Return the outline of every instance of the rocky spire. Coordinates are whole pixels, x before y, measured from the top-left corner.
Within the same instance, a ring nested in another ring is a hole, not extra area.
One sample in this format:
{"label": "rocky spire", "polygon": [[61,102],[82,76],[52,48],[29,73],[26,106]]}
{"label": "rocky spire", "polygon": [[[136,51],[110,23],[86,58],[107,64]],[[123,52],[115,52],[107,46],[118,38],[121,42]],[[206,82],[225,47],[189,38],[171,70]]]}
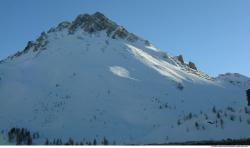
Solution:
{"label": "rocky spire", "polygon": [[174,57],[176,59],[182,64],[184,65],[185,64],[184,61],[183,56],[181,55]]}
{"label": "rocky spire", "polygon": [[192,62],[191,61],[188,63],[188,67],[189,67],[194,70],[198,70],[197,69],[196,65]]}

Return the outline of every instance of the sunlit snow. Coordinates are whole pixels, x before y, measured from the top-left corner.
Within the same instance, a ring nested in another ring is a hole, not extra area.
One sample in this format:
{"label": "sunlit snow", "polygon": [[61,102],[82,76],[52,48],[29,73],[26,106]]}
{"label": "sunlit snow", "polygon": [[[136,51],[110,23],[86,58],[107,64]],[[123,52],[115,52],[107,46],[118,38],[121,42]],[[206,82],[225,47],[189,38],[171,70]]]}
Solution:
{"label": "sunlit snow", "polygon": [[127,78],[135,80],[134,78],[130,77],[130,74],[128,70],[122,67],[118,66],[112,66],[109,68],[111,72],[115,75],[119,76],[120,77]]}

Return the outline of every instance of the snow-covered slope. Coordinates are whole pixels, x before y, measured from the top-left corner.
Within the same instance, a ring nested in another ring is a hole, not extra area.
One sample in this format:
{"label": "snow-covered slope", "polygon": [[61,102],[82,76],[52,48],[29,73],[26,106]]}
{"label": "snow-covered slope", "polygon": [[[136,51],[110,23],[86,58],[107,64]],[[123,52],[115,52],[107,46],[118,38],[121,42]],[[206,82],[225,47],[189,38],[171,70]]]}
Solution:
{"label": "snow-covered slope", "polygon": [[[153,46],[150,42],[135,35],[108,19],[102,14],[98,12],[92,15],[80,15],[72,22],[64,22],[44,33],[34,42],[29,42],[24,50],[2,61],[0,65],[0,127],[4,130],[14,127],[25,127],[40,133],[40,139],[34,142],[42,145],[46,139],[61,138],[65,141],[70,137],[79,142],[83,139],[91,141],[96,138],[98,142],[104,137],[117,144],[138,144],[161,143],[207,140],[218,140],[228,138],[250,138],[250,109],[247,105],[246,90],[250,85],[249,78],[237,74],[233,77],[221,76],[215,79],[193,68]],[[235,80],[237,86],[230,82]],[[242,85],[237,85],[239,80]]]}
{"label": "snow-covered slope", "polygon": [[223,85],[227,85],[230,84],[235,86],[240,87],[243,89],[249,89],[250,87],[250,79],[247,77],[237,73],[225,73],[227,74],[223,74],[219,75],[216,79],[215,77],[216,81],[217,81],[221,83],[223,83]]}

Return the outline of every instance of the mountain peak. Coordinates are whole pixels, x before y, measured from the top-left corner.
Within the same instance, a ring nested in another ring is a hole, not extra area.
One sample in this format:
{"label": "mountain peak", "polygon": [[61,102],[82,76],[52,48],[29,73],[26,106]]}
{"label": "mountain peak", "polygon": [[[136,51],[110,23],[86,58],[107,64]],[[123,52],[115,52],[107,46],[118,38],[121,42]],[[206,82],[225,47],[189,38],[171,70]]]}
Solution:
{"label": "mountain peak", "polygon": [[134,34],[127,31],[124,27],[119,25],[113,21],[111,20],[103,14],[99,12],[97,12],[91,15],[89,14],[82,14],[78,15],[74,21],[70,22],[66,21],[59,23],[59,24],[56,28],[52,28],[47,32],[49,33],[53,32],[62,31],[63,29],[67,29],[69,34],[71,35],[80,30],[91,34],[94,33],[102,31],[105,31],[108,37],[112,38],[113,39],[124,39],[130,42],[134,42],[140,39],[141,40],[147,45],[150,45],[149,41],[143,39],[139,37]]}
{"label": "mountain peak", "polygon": [[69,33],[72,34],[77,30],[80,29],[84,30],[86,32],[91,33],[104,30],[107,30],[107,34],[108,34],[115,30],[118,26],[116,23],[108,19],[106,16],[99,12],[97,12],[92,15],[86,14],[82,14],[78,15],[74,21],[72,23],[69,28]]}
{"label": "mountain peak", "polygon": [[96,12],[91,16],[96,17],[102,19],[108,19],[104,14],[98,11]]}
{"label": "mountain peak", "polygon": [[[90,34],[95,33],[102,31],[106,32],[107,36],[108,37],[114,39],[122,39],[129,42],[135,42],[139,40],[143,42],[143,43],[148,46],[152,44],[147,40],[145,40],[132,33],[129,32],[123,27],[114,22],[100,12],[96,12],[92,15],[88,14],[81,14],[76,17],[76,19],[71,22],[67,21],[64,21],[58,24],[55,28],[53,27],[46,32],[48,33],[42,32],[41,35],[35,40],[37,41],[29,41],[26,46],[24,50],[20,51],[13,55],[8,57],[8,58],[12,59],[21,55],[31,50],[34,52],[46,49],[46,46],[48,42],[48,37],[50,33],[56,32],[60,32],[64,30],[70,35],[72,35],[76,32],[78,31],[82,31]],[[0,61],[3,62],[5,61]]]}
{"label": "mountain peak", "polygon": [[85,31],[83,32],[92,33],[102,31],[106,31],[107,36],[112,38],[113,39],[118,39],[116,38],[125,39],[128,41],[133,42],[138,41],[139,37],[129,32],[123,27],[114,22],[108,18],[103,14],[99,12],[97,12],[91,15],[87,14],[81,14],[76,17],[76,18],[70,25],[67,23],[66,27],[70,26],[69,27],[69,34],[73,34],[79,29]]}

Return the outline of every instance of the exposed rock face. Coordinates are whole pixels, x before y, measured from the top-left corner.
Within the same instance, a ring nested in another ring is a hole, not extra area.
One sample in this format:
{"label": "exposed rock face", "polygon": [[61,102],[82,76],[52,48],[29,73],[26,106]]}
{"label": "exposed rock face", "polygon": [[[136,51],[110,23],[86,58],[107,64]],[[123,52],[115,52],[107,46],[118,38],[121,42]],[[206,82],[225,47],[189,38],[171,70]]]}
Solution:
{"label": "exposed rock face", "polygon": [[40,36],[36,41],[37,41],[37,48],[40,47],[45,47],[43,46],[47,45],[48,41],[47,40],[48,37],[46,33],[44,32],[42,32]]}
{"label": "exposed rock face", "polygon": [[27,43],[27,45],[24,50],[24,53],[27,53],[30,49],[36,45],[34,42],[30,41]]}
{"label": "exposed rock face", "polygon": [[[127,39],[128,41],[133,42],[137,41],[139,38],[140,37],[138,37],[132,33],[130,33],[129,37]],[[147,45],[147,42],[145,40],[145,45]],[[149,41],[148,43],[148,47],[150,45]]]}
{"label": "exposed rock face", "polygon": [[112,38],[114,39],[118,39],[118,38],[122,39],[126,39],[127,41],[134,42],[138,40],[140,38],[135,35],[129,32],[123,27],[118,25],[114,22],[109,19],[101,13],[100,12],[96,12],[96,13],[92,15],[86,14],[79,15],[69,26],[68,22],[65,26],[64,24],[63,27],[69,28],[69,34],[73,34],[77,29],[81,29],[85,31],[85,32],[92,33],[105,30],[107,34],[107,36]]}
{"label": "exposed rock face", "polygon": [[247,96],[248,106],[250,106],[250,90],[249,88],[246,92]]}
{"label": "exposed rock face", "polygon": [[124,39],[129,35],[129,33],[125,28],[121,27],[119,27],[115,32],[113,36],[111,37],[114,39],[116,39],[118,37]]}
{"label": "exposed rock face", "polygon": [[19,56],[28,52],[31,51],[35,52],[39,50],[40,48],[40,50],[44,50],[47,48],[45,47],[48,43],[47,37],[48,39],[48,37],[46,33],[44,32],[42,32],[40,36],[39,36],[35,42],[33,41],[29,41],[23,51],[19,51],[12,56],[10,56],[7,58],[13,59],[15,57],[19,57]]}
{"label": "exposed rock face", "polygon": [[146,46],[150,46],[150,42],[147,40],[145,40],[145,44]]}
{"label": "exposed rock face", "polygon": [[66,28],[70,28],[68,27],[72,24],[71,23],[67,21],[63,21],[65,22],[62,22],[59,24],[58,25],[56,28],[52,28],[47,32],[49,33],[59,31],[61,31]]}
{"label": "exposed rock face", "polygon": [[111,32],[115,30],[118,26],[118,25],[110,20],[101,13],[100,12],[96,12],[96,13],[92,15],[86,14],[82,14],[77,17],[72,23],[69,29],[69,33],[73,33],[78,29],[76,28],[80,28],[82,29],[86,32],[91,33],[98,31],[107,30],[107,34],[110,35]]}
{"label": "exposed rock face", "polygon": [[196,65],[192,62],[191,61],[188,63],[188,67],[190,67],[192,69],[197,70],[197,69]]}
{"label": "exposed rock face", "polygon": [[178,55],[180,56],[176,56],[173,58],[181,64],[187,66],[192,69],[197,71],[197,69],[196,65],[192,62],[190,61],[187,65],[184,61],[184,59],[182,55]]}
{"label": "exposed rock face", "polygon": [[182,55],[178,55],[180,56],[176,56],[176,59],[182,64],[184,64],[184,60]]}

